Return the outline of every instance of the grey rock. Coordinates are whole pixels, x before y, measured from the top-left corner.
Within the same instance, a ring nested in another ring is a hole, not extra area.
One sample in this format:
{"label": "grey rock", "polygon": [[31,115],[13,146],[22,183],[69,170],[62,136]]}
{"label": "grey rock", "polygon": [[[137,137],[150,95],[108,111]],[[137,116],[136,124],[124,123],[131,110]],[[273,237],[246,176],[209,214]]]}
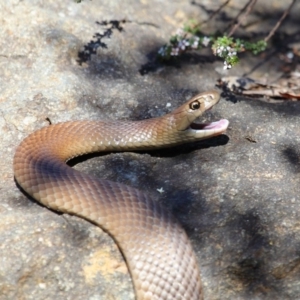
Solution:
{"label": "grey rock", "polygon": [[[138,71],[179,26],[189,18],[201,15],[204,20],[209,15],[187,1],[100,1],[85,1],[80,4],[69,1],[33,1],[7,1],[0,4],[1,27],[0,32],[0,137],[1,141],[0,220],[0,300],[23,299],[134,299],[133,286],[125,263],[114,241],[99,228],[79,218],[60,214],[46,209],[20,192],[13,179],[12,161],[15,150],[21,140],[34,130],[48,125],[47,117],[54,123],[70,120],[87,119],[129,119],[134,120],[158,116],[168,112],[196,93],[213,88],[217,79],[222,76],[222,61],[209,61],[210,56],[188,55],[176,66],[162,66],[142,77]],[[299,163],[300,151],[300,101],[276,104],[240,98],[237,103],[222,100],[213,110],[206,113],[202,120],[230,119],[230,127],[226,135],[196,144],[145,153],[118,153],[77,161],[75,168],[102,178],[116,180],[147,191],[174,213],[184,226],[193,244],[199,260],[206,299],[299,299],[300,287],[299,221],[300,167]],[[115,31],[110,39],[105,39],[107,49],[99,48],[89,61],[78,64],[78,54],[97,32],[104,30],[95,21],[129,19],[122,32]],[[250,70],[257,58],[242,61],[241,65],[232,71],[239,75]],[[272,61],[262,70],[256,71],[257,76],[272,72],[277,62]],[[217,7],[217,2],[201,1],[203,5]],[[291,16],[299,13],[299,4]]]}

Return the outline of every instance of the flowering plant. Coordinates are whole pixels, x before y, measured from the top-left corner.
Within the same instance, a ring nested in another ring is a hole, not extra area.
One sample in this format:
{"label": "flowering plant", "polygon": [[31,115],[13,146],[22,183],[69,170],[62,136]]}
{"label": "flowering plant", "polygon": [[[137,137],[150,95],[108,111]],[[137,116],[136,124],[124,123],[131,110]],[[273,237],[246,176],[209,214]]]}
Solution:
{"label": "flowering plant", "polygon": [[261,41],[251,43],[243,40],[225,36],[221,37],[206,36],[202,36],[198,34],[192,34],[189,30],[185,29],[179,29],[174,36],[171,37],[170,42],[159,49],[158,54],[159,57],[164,60],[168,60],[173,57],[178,56],[187,51],[192,50],[198,50],[204,47],[210,46],[214,54],[215,55],[223,59],[224,59],[224,69],[229,69],[236,64],[239,60],[238,53],[243,52],[247,50],[252,52],[253,54],[257,54],[266,49],[267,42]]}

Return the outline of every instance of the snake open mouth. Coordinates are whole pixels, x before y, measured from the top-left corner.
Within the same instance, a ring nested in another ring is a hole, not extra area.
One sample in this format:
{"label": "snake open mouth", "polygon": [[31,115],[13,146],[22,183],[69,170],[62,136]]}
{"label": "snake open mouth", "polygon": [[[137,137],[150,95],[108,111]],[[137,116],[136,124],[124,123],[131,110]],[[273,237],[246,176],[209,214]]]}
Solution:
{"label": "snake open mouth", "polygon": [[227,128],[229,124],[229,121],[225,119],[221,119],[221,120],[215,122],[207,123],[191,123],[190,128],[190,129],[194,130],[209,131],[214,131],[214,133],[219,134],[221,134],[226,131]]}

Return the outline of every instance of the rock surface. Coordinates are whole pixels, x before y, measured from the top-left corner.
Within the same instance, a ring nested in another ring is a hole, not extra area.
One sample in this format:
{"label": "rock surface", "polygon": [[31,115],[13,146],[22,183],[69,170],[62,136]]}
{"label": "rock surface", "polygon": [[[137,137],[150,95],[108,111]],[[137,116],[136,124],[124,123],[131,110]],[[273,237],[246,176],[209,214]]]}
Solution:
{"label": "rock surface", "polygon": [[[132,283],[125,263],[114,241],[98,227],[76,217],[58,214],[35,203],[20,192],[13,179],[12,162],[15,149],[21,140],[34,130],[48,125],[47,117],[54,123],[68,120],[87,119],[129,119],[134,120],[158,116],[170,111],[195,93],[213,88],[217,79],[224,74],[221,61],[214,61],[210,56],[186,55],[178,66],[163,66],[143,76],[138,71],[180,25],[190,18],[206,19],[208,11],[186,1],[100,1],[85,1],[79,4],[69,1],[25,1],[11,0],[0,3],[0,130],[1,134],[0,231],[0,300],[25,299],[90,299],[134,299]],[[289,102],[277,104],[240,98],[238,102],[222,101],[202,118],[208,120],[229,119],[230,125],[227,135],[199,143],[155,152],[110,154],[79,162],[75,168],[99,177],[116,180],[149,192],[174,213],[187,231],[199,260],[206,299],[299,299],[300,287],[299,217],[300,213],[300,102]],[[107,49],[99,48],[89,61],[78,64],[78,54],[97,32],[103,30],[95,21],[125,19],[131,21],[123,24],[124,31],[115,30],[111,39],[105,39]],[[254,72],[257,76],[276,75],[276,57]],[[249,72],[258,58],[242,59],[240,66],[229,72],[240,75]],[[260,14],[279,7],[278,1],[264,1],[268,3],[258,7]],[[285,27],[288,32],[300,10],[298,3]],[[200,1],[205,8],[214,9],[218,7],[217,1]]]}

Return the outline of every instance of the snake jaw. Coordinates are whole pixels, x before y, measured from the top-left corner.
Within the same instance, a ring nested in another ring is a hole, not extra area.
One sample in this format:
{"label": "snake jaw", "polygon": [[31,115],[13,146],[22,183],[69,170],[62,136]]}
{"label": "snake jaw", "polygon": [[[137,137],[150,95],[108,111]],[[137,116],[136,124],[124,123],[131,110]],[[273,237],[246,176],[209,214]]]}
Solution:
{"label": "snake jaw", "polygon": [[221,119],[221,120],[209,123],[191,123],[188,129],[187,130],[192,132],[195,135],[200,137],[203,136],[203,138],[207,138],[223,134],[226,130],[230,122],[226,119]]}

